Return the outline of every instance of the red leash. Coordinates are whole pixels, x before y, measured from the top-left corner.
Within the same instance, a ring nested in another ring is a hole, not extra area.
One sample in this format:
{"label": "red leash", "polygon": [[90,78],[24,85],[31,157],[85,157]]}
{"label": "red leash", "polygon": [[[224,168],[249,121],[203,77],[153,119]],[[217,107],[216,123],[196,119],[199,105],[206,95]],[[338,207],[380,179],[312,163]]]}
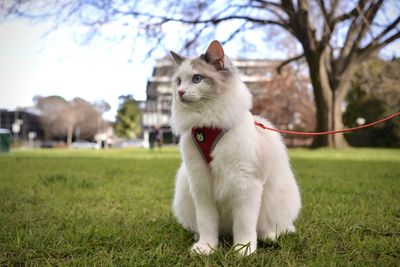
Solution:
{"label": "red leash", "polygon": [[255,125],[264,129],[282,133],[296,135],[305,135],[309,136],[326,135],[334,134],[338,133],[355,131],[361,129],[373,126],[374,125],[381,123],[396,117],[400,116],[400,112],[398,112],[394,114],[380,120],[367,124],[356,127],[345,129],[332,131],[320,132],[303,132],[284,130],[276,129],[268,127],[263,124],[259,122],[255,121]]}

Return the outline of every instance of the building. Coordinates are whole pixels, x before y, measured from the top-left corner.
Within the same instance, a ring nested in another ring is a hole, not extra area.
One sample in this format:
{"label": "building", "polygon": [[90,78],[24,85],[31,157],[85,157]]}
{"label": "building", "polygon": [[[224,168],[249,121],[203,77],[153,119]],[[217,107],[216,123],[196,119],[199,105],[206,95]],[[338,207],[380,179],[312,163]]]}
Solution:
{"label": "building", "polygon": [[44,132],[40,120],[40,115],[34,110],[25,109],[21,110],[9,111],[4,109],[0,109],[0,128],[6,129],[10,130],[14,138],[25,142],[26,141],[43,140]]}
{"label": "building", "polygon": [[153,71],[152,76],[147,83],[147,87],[146,92],[147,98],[143,112],[142,125],[143,123],[143,133],[146,144],[157,129],[162,131],[163,143],[175,143],[176,139],[172,133],[170,125],[172,98],[171,78],[173,74],[173,62],[169,58],[165,58],[158,61]]}
{"label": "building", "polygon": [[[152,75],[147,84],[147,99],[145,107],[143,111],[143,128],[145,140],[156,127],[162,129],[165,144],[166,143],[174,143],[176,140],[171,131],[170,122],[171,115],[172,95],[171,81],[174,69],[172,60],[168,57],[166,57],[157,62]],[[277,76],[277,66],[282,62],[269,60],[233,60],[234,65],[238,68],[242,80],[250,90],[253,96],[253,101],[255,105],[257,100],[263,100],[268,91],[270,92],[274,91],[279,94],[281,87],[275,90],[274,87],[285,86],[286,76]],[[288,118],[284,118],[277,116],[271,120],[279,127],[286,129],[291,128]],[[257,104],[252,111],[255,114],[264,114]],[[299,114],[298,111],[295,115],[297,121],[299,121]],[[287,71],[294,73],[291,68],[286,68]],[[292,139],[290,143],[294,143]]]}

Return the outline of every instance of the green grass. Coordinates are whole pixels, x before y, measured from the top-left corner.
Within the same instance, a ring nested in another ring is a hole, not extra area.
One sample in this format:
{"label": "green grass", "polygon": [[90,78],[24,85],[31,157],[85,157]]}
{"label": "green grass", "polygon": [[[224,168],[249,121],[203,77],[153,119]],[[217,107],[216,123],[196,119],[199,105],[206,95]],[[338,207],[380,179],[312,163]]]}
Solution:
{"label": "green grass", "polygon": [[193,236],[178,225],[171,214],[171,204],[175,173],[180,163],[179,154],[175,149],[169,148],[159,152],[151,152],[144,150],[77,151],[61,150],[13,151],[10,155],[0,155],[0,265],[74,265],[161,266],[370,266],[400,266],[400,150],[351,149],[342,151],[322,150],[290,150],[292,164],[301,189],[304,207],[296,224],[297,233],[280,237],[277,243],[260,243],[257,253],[245,258],[238,257],[231,248],[231,239],[223,240],[221,248],[211,257],[190,256],[189,249],[194,241]]}

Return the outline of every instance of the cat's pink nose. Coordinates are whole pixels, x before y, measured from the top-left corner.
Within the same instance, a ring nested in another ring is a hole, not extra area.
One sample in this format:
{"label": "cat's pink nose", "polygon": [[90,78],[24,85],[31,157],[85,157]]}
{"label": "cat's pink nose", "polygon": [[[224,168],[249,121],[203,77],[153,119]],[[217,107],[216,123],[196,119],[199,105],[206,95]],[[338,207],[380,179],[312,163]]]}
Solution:
{"label": "cat's pink nose", "polygon": [[184,97],[182,96],[186,93],[185,92],[184,90],[178,90],[178,94],[180,97]]}

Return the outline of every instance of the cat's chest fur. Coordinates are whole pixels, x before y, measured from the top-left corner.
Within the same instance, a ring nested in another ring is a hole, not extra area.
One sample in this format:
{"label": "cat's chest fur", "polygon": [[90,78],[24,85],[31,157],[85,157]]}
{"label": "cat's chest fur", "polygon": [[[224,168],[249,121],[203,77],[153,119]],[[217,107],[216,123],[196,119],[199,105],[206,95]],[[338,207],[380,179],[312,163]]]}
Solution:
{"label": "cat's chest fur", "polygon": [[[191,180],[192,190],[204,190],[211,191],[216,201],[224,201],[230,198],[230,196],[240,194],[241,190],[246,187],[249,180],[255,177],[263,177],[257,173],[257,162],[256,147],[257,135],[252,124],[252,117],[249,123],[245,121],[229,129],[225,130],[225,132],[215,144],[210,154],[212,161],[207,162],[195,141],[192,133],[186,133],[182,136],[181,143],[181,150],[184,164],[188,171]],[[239,172],[243,174],[238,177]]]}

